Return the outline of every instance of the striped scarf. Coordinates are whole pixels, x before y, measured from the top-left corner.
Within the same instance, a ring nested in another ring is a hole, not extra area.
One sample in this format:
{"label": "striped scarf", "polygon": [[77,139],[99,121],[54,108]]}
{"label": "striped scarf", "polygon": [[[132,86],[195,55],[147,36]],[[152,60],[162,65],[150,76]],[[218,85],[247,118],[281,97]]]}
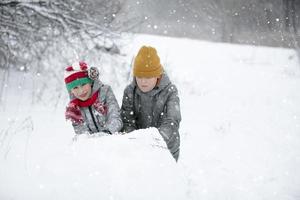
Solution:
{"label": "striped scarf", "polygon": [[88,100],[84,101],[80,101],[79,99],[75,99],[71,101],[70,102],[66,108],[65,116],[66,120],[70,120],[72,123],[77,124],[82,124],[84,123],[84,119],[81,113],[80,108],[81,107],[86,107],[93,106],[94,109],[103,115],[105,115],[107,114],[108,106],[99,101],[98,97],[99,93],[97,90]]}

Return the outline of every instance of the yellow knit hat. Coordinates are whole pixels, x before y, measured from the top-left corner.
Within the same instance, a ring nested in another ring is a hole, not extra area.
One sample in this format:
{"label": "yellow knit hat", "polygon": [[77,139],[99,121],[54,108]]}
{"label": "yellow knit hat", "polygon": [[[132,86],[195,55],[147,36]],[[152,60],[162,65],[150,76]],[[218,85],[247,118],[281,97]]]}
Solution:
{"label": "yellow knit hat", "polygon": [[158,77],[163,74],[163,69],[160,63],[160,59],[155,48],[148,46],[142,46],[137,55],[134,61],[133,75],[136,77],[144,77],[149,78],[154,77]]}

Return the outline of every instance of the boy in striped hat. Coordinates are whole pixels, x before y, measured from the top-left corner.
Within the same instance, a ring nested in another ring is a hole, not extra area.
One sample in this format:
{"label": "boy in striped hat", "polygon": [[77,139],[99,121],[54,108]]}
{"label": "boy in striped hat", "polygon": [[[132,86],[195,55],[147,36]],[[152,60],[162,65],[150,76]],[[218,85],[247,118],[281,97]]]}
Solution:
{"label": "boy in striped hat", "polygon": [[71,121],[76,134],[88,133],[91,134],[101,132],[112,134],[120,131],[123,125],[120,117],[119,106],[111,87],[102,83],[99,79],[99,73],[97,69],[92,67],[90,69],[85,62],[80,62],[67,67],[65,71],[64,80],[71,99],[66,108],[65,116],[67,120]]}

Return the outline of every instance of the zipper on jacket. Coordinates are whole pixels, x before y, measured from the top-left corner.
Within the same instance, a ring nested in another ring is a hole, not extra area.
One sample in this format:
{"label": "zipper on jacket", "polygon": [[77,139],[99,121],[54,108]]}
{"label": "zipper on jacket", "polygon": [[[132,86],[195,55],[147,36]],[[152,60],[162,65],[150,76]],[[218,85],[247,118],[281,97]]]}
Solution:
{"label": "zipper on jacket", "polygon": [[87,107],[89,108],[89,111],[91,115],[93,122],[98,132],[99,132],[98,126],[97,126],[95,118],[92,111],[91,106]]}

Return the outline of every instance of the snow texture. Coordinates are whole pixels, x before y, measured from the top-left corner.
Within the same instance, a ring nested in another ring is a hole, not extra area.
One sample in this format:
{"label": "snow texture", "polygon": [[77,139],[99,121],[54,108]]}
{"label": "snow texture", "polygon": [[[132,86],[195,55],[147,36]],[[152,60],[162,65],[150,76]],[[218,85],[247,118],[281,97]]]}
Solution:
{"label": "snow texture", "polygon": [[[295,200],[300,199],[300,147],[300,67],[296,52],[288,49],[233,45],[174,38],[138,35],[121,51],[128,52],[128,66],[141,45],[151,45],[156,47],[161,58],[164,68],[178,88],[181,102],[182,121],[180,129],[181,139],[181,151],[178,163],[173,160],[156,129],[139,130],[127,135],[104,136],[100,135],[93,136],[81,135],[75,139],[71,125],[64,121],[64,106],[53,108],[41,105],[31,106],[27,99],[31,94],[25,83],[28,77],[13,77],[6,83],[5,98],[0,106],[0,199],[110,199],[197,199],[217,200],[230,199],[235,200],[246,199]],[[122,92],[129,80],[120,88],[115,88],[117,99],[121,104]]]}

